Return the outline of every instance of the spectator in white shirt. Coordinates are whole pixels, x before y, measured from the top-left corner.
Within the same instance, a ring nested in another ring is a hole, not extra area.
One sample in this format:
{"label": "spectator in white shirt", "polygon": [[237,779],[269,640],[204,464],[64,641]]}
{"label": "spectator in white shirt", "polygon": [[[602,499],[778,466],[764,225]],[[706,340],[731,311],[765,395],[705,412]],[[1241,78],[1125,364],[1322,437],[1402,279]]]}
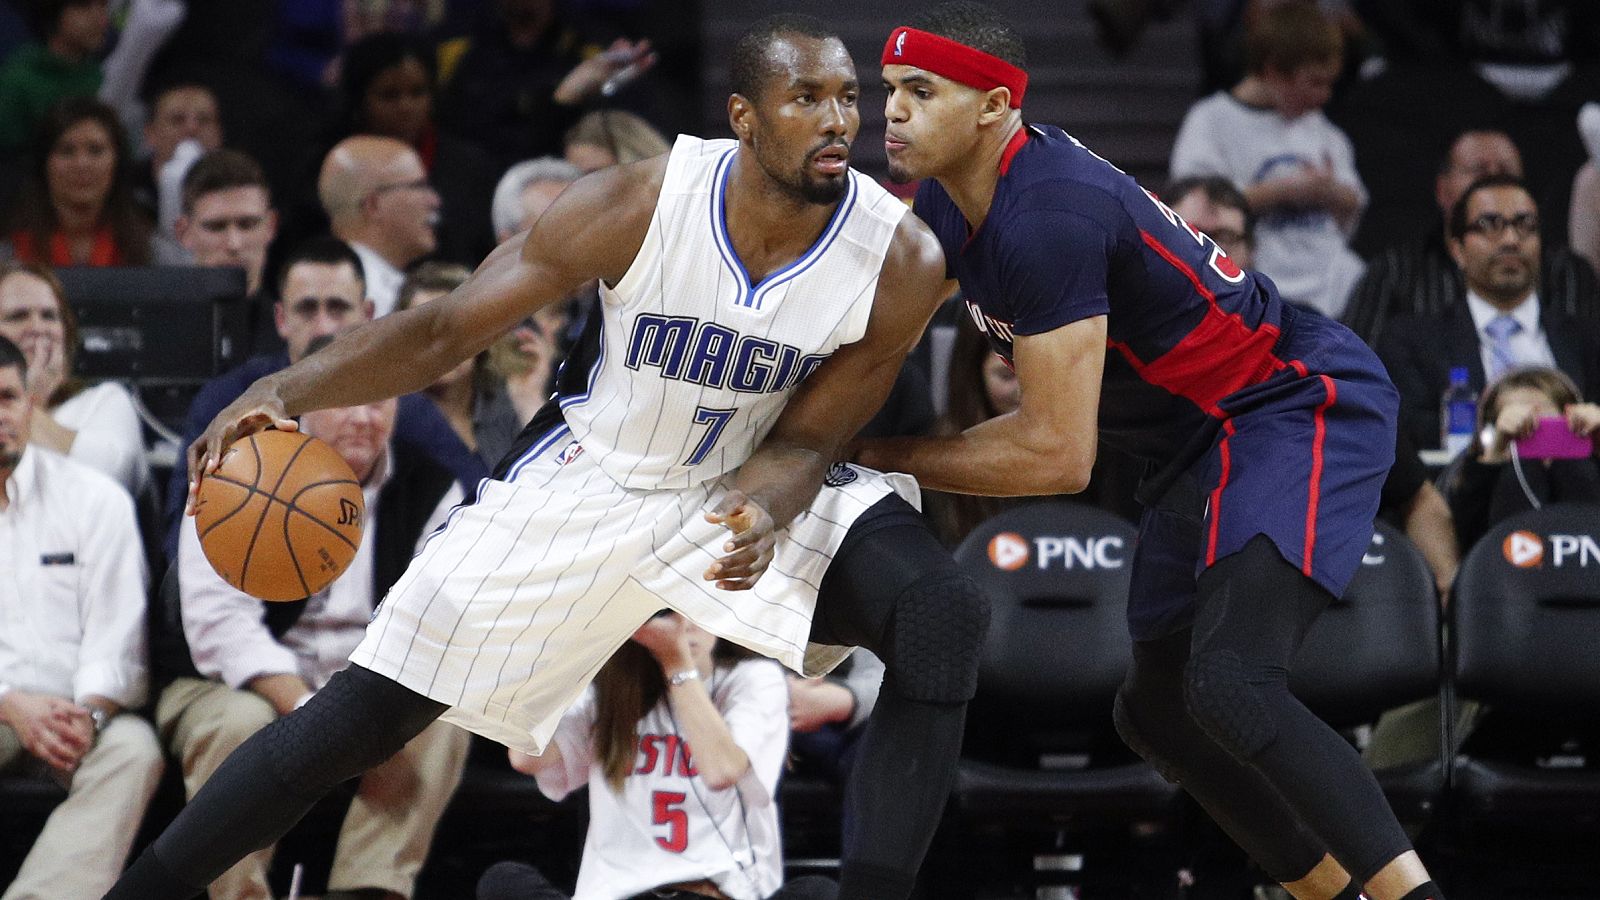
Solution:
{"label": "spectator in white shirt", "polygon": [[[362,541],[348,570],[328,588],[300,603],[265,603],[228,586],[204,559],[193,517],[182,519],[177,567],[183,630],[194,671],[177,679],[162,691],[155,714],[162,736],[183,768],[186,791],[192,797],[235,748],[257,731],[301,705],[348,663],[348,655],[361,641],[375,605],[421,545],[463,495],[449,471],[390,444],[397,402],[392,399],[373,404],[312,412],[302,418],[303,431],[326,441],[348,462],[363,485],[366,507]],[[459,782],[468,747],[468,733],[436,721],[387,762],[366,773],[341,829],[329,882],[330,896],[410,898],[440,816]],[[269,847],[245,858],[211,885],[211,897],[229,900],[270,898],[266,877],[272,851]]]}
{"label": "spectator in white shirt", "polygon": [[89,386],[74,376],[78,341],[76,318],[58,278],[48,269],[31,263],[0,263],[0,334],[20,347],[27,358],[27,379],[33,399],[32,442],[102,471],[136,497],[149,485],[149,467],[145,458],[142,425],[131,394],[119,382],[107,381]]}
{"label": "spectator in white shirt", "polygon": [[1200,100],[1188,112],[1175,143],[1170,164],[1173,179],[1217,174],[1230,180],[1244,195],[1257,219],[1256,268],[1273,280],[1284,299],[1338,318],[1365,266],[1346,244],[1368,199],[1356,169],[1351,141],[1322,113],[1341,65],[1342,39],[1338,26],[1311,4],[1284,3],[1263,14],[1246,37],[1249,74],[1232,89]]}
{"label": "spectator in white shirt", "polygon": [[[664,610],[638,629],[600,670],[591,689],[565,714],[544,753],[537,757],[511,750],[512,766],[536,777],[542,793],[555,800],[588,785],[590,821],[575,893],[576,900],[627,900],[647,897],[740,900],[816,900],[837,894],[831,881],[810,877],[785,884],[775,791],[787,752],[788,724],[786,680],[779,665],[716,637],[673,611]],[[479,882],[478,900],[568,900],[534,868],[517,862],[493,866]]]}
{"label": "spectator in white shirt", "polygon": [[68,790],[67,798],[54,810],[4,897],[70,900],[103,895],[120,872],[164,765],[150,724],[123,711],[143,704],[147,689],[144,562],[131,499],[101,472],[28,442],[32,413],[23,353],[14,343],[0,336],[0,772],[32,774],[55,780]]}
{"label": "spectator in white shirt", "polygon": [[405,271],[411,264],[435,251],[441,198],[429,181],[427,172],[418,154],[404,142],[388,137],[357,135],[337,143],[324,159],[318,179],[318,195],[335,236],[350,244],[360,257],[366,278],[368,297],[375,303],[375,318],[394,311]]}

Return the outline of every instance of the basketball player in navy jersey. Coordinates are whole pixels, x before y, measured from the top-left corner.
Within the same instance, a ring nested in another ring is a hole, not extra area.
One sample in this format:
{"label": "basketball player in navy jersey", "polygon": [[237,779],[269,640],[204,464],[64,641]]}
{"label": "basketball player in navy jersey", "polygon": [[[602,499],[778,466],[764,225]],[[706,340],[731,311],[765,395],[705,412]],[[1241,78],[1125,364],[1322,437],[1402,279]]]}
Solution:
{"label": "basketball player in navy jersey", "polygon": [[598,172],[573,184],[526,234],[503,245],[451,296],[366,324],[317,354],[260,381],[220,415],[191,449],[191,472],[203,478],[234,439],[307,411],[394,396],[422,388],[540,308],[599,278],[603,307],[561,377],[557,392],[471,503],[457,509],[388,594],[349,666],[303,706],[243,744],[108,895],[139,900],[191,897],[244,854],[277,840],[326,790],[383,760],[438,716],[536,755],[609,653],[663,606],[808,673],[842,657],[837,645],[868,646],[886,661],[887,675],[846,794],[856,824],[846,836],[840,897],[856,900],[907,898],[949,792],[988,615],[986,601],[898,492],[910,480],[835,464],[845,444],[878,408],[944,292],[944,262],[937,238],[887,191],[847,167],[858,123],[856,69],[842,43],[812,18],[784,17],[759,24],[734,48],[729,116],[737,141],[680,138],[668,156]]}
{"label": "basketball player in navy jersey", "polygon": [[898,180],[924,179],[913,208],[937,233],[974,318],[1021,379],[1021,409],[949,437],[869,442],[857,457],[867,465],[913,474],[928,488],[992,496],[1080,491],[1090,475],[1097,437],[1150,463],[1129,607],[1135,661],[1116,705],[1116,724],[1129,745],[1189,791],[1247,851],[1297,898],[1439,899],[1439,893],[1354,750],[1289,694],[1286,669],[1313,618],[1346,587],[1367,545],[1393,443],[1398,397],[1375,356],[1346,329],[1318,315],[1285,306],[1269,279],[1239,269],[1222,250],[1125,175],[1056,127],[1025,124],[1021,108],[1026,85],[1024,50],[1006,22],[980,3],[950,3],[891,33],[882,56],[890,172]]}

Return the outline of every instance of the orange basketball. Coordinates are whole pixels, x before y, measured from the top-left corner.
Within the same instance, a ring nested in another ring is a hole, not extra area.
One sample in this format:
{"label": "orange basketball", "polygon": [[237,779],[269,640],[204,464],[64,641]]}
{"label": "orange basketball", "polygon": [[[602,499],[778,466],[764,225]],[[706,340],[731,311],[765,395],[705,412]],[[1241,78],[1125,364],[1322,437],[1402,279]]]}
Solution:
{"label": "orange basketball", "polygon": [[218,470],[202,479],[197,501],[196,525],[205,557],[222,578],[237,589],[265,601],[301,600],[323,589],[346,570],[360,544],[364,510],[363,492],[348,464],[327,443],[298,432],[266,430],[241,439],[226,450]]}

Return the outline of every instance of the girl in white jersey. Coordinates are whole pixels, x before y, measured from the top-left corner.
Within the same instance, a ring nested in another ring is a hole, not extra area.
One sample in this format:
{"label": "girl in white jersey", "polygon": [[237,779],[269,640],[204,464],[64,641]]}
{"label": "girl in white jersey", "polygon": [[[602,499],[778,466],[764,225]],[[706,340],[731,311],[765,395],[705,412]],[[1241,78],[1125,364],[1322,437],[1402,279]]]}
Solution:
{"label": "girl in white jersey", "polygon": [[[644,625],[600,670],[591,689],[567,712],[542,756],[510,751],[512,766],[536,777],[542,792],[555,801],[588,784],[590,823],[576,889],[575,900],[623,900],[637,897],[726,898],[740,900],[833,897],[833,883],[810,877],[784,886],[775,792],[788,746],[787,686],[781,667],[715,636],[672,611],[663,611]],[[478,900],[567,900],[536,869],[520,863],[502,863],[488,870],[478,887]]]}

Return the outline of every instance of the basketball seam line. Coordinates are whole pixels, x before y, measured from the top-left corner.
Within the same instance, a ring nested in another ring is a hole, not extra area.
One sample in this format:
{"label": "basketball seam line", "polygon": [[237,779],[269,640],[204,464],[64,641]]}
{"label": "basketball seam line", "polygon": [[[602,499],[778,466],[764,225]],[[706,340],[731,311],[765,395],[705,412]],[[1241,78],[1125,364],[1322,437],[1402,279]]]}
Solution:
{"label": "basketball seam line", "polygon": [[[241,481],[223,476],[213,475],[213,479],[242,488],[249,492],[245,501],[246,505],[256,494],[265,497],[269,504],[275,503],[286,505],[288,513],[297,513],[306,517],[312,522],[322,527],[352,549],[357,549],[357,545],[344,535],[313,515],[295,502],[301,495],[312,488],[338,484],[360,485],[355,479],[330,479],[307,484],[288,501]],[[207,528],[206,534],[222,523],[220,521]]]}
{"label": "basketball seam line", "polygon": [[[321,525],[329,533],[344,542],[344,546],[351,549],[358,549],[354,542],[340,533],[338,529],[311,514],[299,505],[298,501],[302,494],[315,487],[327,487],[331,484],[353,484],[357,487],[362,487],[362,483],[354,479],[329,479],[304,485],[287,500],[281,500],[275,496],[269,503],[281,503],[289,508],[283,515],[285,543],[288,543],[288,512],[297,512],[316,524]],[[364,497],[361,503],[365,512],[366,501]],[[292,551],[289,556],[294,556]]]}
{"label": "basketball seam line", "polygon": [[[215,473],[211,477],[216,478],[224,482],[245,488],[249,492],[239,506],[215,522],[199,535],[203,540],[209,533],[246,507],[257,491],[254,483],[247,486],[243,482],[228,478]],[[256,460],[256,480],[259,481],[262,463],[258,449],[253,441],[248,444]]]}
{"label": "basketball seam line", "polygon": [[240,504],[213,522],[203,531],[199,532],[199,536],[203,542],[208,535],[244,509],[257,493],[263,493],[256,489],[254,485],[247,485],[240,481],[214,474],[208,477],[225,483],[244,488],[247,492]]}
{"label": "basketball seam line", "polygon": [[290,514],[297,513],[307,518],[309,522],[316,524],[353,550],[359,550],[358,546],[342,533],[298,505],[297,499],[312,488],[340,484],[360,485],[353,479],[329,479],[305,485],[288,501],[236,479],[218,475],[212,475],[216,480],[245,489],[247,493],[244,502],[221,520],[212,524],[204,534],[208,534],[225,520],[244,508],[257,495],[265,497],[269,508],[274,502],[287,507],[284,519],[285,545],[290,551],[290,557],[302,586],[308,596],[312,593],[304,575],[288,533]]}
{"label": "basketball seam line", "polygon": [[[259,533],[271,508],[271,498],[282,484],[295,463],[312,440],[308,435],[303,440],[286,463],[272,489],[268,494],[269,500],[260,517],[250,539],[239,575],[239,583],[241,587],[247,583],[247,573]],[[260,483],[260,469],[258,468],[256,483]]]}

